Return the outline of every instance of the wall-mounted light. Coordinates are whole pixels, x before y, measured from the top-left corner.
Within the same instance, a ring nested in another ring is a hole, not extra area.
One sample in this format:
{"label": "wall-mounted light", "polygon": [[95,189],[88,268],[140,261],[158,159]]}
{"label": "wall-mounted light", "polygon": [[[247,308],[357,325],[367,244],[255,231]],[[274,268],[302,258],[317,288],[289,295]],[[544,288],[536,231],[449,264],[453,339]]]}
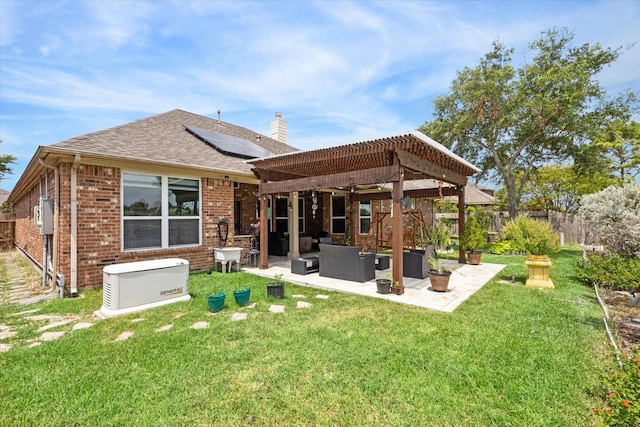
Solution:
{"label": "wall-mounted light", "polygon": [[224,176],[224,180],[227,181],[231,180],[230,179],[230,177],[228,176]]}

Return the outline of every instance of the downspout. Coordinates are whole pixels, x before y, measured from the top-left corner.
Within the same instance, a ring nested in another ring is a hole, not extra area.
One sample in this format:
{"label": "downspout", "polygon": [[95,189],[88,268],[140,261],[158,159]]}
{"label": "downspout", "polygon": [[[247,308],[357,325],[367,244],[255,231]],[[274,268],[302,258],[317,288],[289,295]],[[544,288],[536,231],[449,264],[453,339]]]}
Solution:
{"label": "downspout", "polygon": [[71,235],[71,267],[70,290],[71,297],[76,297],[78,292],[77,291],[77,170],[80,164],[81,160],[80,154],[75,154],[75,158],[71,167],[70,182],[70,195],[71,200],[70,211],[71,217],[70,221]]}
{"label": "downspout", "polygon": [[[53,276],[51,283],[50,292],[55,291],[57,275],[58,260],[57,256],[58,248],[58,240],[59,232],[58,234],[59,196],[59,172],[58,168],[47,164],[40,158],[38,158],[39,163],[46,168],[53,170],[54,174],[54,212],[53,243],[53,252],[52,256],[53,260],[52,266]],[[48,262],[43,263],[45,269],[48,269]],[[63,297],[63,289],[60,289],[60,297]]]}

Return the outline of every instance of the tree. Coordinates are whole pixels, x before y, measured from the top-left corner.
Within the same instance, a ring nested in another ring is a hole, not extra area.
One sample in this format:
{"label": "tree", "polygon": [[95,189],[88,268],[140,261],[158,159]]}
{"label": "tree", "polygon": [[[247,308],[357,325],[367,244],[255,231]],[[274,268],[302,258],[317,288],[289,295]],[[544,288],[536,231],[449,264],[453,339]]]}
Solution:
{"label": "tree", "polygon": [[528,46],[533,57],[517,70],[512,64],[513,48],[507,48],[497,40],[493,44],[493,49],[484,56],[475,68],[464,67],[451,84],[450,92],[434,99],[434,120],[424,123],[420,130],[434,138],[484,170],[480,177],[503,183],[507,193],[507,207],[511,217],[516,217],[525,185],[535,169],[546,163],[568,159],[600,129],[616,119],[627,119],[636,100],[634,93],[627,93],[610,100],[595,78],[602,68],[617,60],[621,49],[602,48],[599,44],[593,45],[571,46],[575,34],[565,29],[544,31],[539,39]]}
{"label": "tree", "polygon": [[525,183],[522,198],[522,206],[533,210],[546,209],[562,212],[574,213],[578,210],[580,198],[585,195],[601,190],[617,182],[606,173],[596,172],[588,174],[581,174],[573,167],[569,165],[553,165],[541,166],[532,173],[529,180]]}
{"label": "tree", "polygon": [[[12,155],[0,155],[0,183],[4,179],[5,175],[10,174],[13,172],[11,167],[8,165],[15,164],[17,158]],[[0,140],[0,144],[3,142]]]}
{"label": "tree", "polygon": [[640,123],[634,121],[628,122],[617,120],[612,123],[605,131],[603,137],[595,142],[596,146],[603,150],[610,162],[610,167],[618,179],[619,185],[623,185],[632,181],[640,175]]}

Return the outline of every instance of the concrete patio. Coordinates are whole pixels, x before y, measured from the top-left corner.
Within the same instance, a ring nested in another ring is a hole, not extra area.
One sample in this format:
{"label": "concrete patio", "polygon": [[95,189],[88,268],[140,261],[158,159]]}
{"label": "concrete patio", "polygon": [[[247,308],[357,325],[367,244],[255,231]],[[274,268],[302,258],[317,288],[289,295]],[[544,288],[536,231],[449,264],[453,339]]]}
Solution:
{"label": "concrete patio", "polygon": [[[441,260],[453,271],[450,280],[448,289],[445,293],[432,291],[429,279],[404,278],[405,291],[403,295],[388,294],[384,295],[377,293],[375,280],[360,283],[324,277],[320,277],[318,272],[304,275],[295,274],[291,273],[290,260],[285,257],[279,257],[269,256],[269,269],[244,266],[245,271],[264,277],[272,278],[277,274],[282,274],[285,281],[299,285],[325,290],[338,291],[385,299],[396,302],[444,312],[452,312],[463,302],[481,288],[506,266],[506,265],[482,263],[476,266],[465,264],[460,264],[452,260]],[[387,278],[387,273],[392,272],[391,268],[383,270],[376,270],[376,278]],[[302,256],[309,256],[317,254],[305,254]]]}

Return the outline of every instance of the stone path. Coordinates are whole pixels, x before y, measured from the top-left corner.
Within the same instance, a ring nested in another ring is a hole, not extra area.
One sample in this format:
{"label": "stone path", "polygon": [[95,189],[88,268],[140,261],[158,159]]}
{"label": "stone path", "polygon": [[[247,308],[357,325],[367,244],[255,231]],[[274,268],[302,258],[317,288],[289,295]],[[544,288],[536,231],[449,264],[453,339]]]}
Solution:
{"label": "stone path", "polygon": [[[45,342],[59,339],[69,332],[89,328],[96,323],[85,321],[79,316],[70,314],[65,316],[46,314],[37,314],[41,309],[31,309],[12,314],[7,324],[0,324],[0,352],[10,351],[11,347],[24,345],[29,348],[37,347]],[[42,324],[35,330],[40,336],[30,339],[24,339],[18,342],[9,341],[17,335],[20,328],[35,324]],[[121,331],[111,342],[116,343],[131,339],[135,335],[133,331]],[[297,309],[308,309],[312,307],[311,303],[301,300],[307,297],[303,295],[295,295]],[[285,312],[287,306],[280,304],[273,304],[268,307],[268,312],[277,314]],[[242,321],[248,319],[248,312],[233,312],[230,317],[231,321]],[[195,330],[209,328],[209,322],[204,320],[193,323],[189,328]],[[172,329],[174,325],[170,323],[156,328],[155,332],[160,333]],[[144,316],[129,320],[132,324],[145,322]],[[328,295],[317,294],[316,299],[329,299]],[[174,313],[173,318],[182,317],[186,312]],[[255,308],[257,304],[253,303],[245,308],[251,309]],[[209,315],[219,315],[219,313],[209,313]],[[102,320],[95,318],[96,322]],[[56,331],[51,329],[64,329]],[[30,323],[24,323],[25,319]]]}

